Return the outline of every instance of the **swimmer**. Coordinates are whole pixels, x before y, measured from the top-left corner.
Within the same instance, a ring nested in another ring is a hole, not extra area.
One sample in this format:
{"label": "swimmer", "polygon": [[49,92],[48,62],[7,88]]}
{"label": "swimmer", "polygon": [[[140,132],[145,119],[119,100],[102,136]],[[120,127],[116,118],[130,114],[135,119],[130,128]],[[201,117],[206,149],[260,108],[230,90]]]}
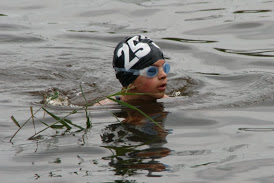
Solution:
{"label": "swimmer", "polygon": [[[116,73],[116,77],[120,82],[122,86],[122,90],[128,93],[134,93],[145,94],[143,95],[127,95],[115,96],[115,99],[120,100],[125,102],[140,101],[140,100],[147,101],[155,101],[158,99],[165,98],[169,97],[165,93],[166,88],[167,84],[167,74],[170,70],[170,65],[166,62],[164,58],[163,53],[159,47],[150,39],[142,35],[137,35],[135,36],[126,38],[117,45],[114,51],[113,62],[113,67]],[[114,103],[110,100],[106,99],[99,102],[99,105]]]}

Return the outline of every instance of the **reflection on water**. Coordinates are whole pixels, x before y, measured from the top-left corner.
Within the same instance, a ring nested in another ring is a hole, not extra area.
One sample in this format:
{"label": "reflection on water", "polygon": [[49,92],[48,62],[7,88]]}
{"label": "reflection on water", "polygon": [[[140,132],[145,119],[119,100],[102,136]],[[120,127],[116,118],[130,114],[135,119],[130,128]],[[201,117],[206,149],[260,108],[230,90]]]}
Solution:
{"label": "reflection on water", "polygon": [[137,174],[137,170],[146,170],[149,172],[147,176],[158,176],[153,174],[153,172],[160,172],[166,170],[166,165],[162,163],[158,160],[169,155],[171,150],[168,148],[164,147],[168,133],[164,128],[164,125],[168,112],[164,111],[164,106],[160,103],[150,103],[146,104],[142,104],[139,108],[157,122],[160,126],[149,120],[137,111],[130,109],[124,109],[118,113],[114,113],[115,116],[122,119],[121,123],[108,125],[102,132],[101,137],[105,148],[109,149],[114,154],[111,156],[102,158],[109,161],[109,165],[113,167],[116,175],[129,175],[129,176]]}

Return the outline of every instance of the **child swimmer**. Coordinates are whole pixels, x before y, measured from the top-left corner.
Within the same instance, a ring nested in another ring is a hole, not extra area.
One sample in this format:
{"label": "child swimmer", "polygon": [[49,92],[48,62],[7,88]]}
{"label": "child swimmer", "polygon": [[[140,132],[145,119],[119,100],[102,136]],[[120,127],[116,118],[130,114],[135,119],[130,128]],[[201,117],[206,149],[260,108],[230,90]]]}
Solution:
{"label": "child swimmer", "polygon": [[[166,98],[168,97],[165,93],[167,82],[167,74],[170,70],[170,65],[166,63],[164,58],[163,53],[159,47],[150,39],[142,35],[136,35],[138,36],[129,37],[120,42],[116,47],[114,51],[113,62],[113,67],[116,73],[116,77],[122,85],[124,90],[129,93],[145,93],[145,95],[127,95],[115,96],[116,99],[121,100],[125,102],[140,101],[140,100],[147,101],[155,101],[161,98]],[[110,104],[114,102],[110,100],[106,99],[99,102],[99,105]]]}

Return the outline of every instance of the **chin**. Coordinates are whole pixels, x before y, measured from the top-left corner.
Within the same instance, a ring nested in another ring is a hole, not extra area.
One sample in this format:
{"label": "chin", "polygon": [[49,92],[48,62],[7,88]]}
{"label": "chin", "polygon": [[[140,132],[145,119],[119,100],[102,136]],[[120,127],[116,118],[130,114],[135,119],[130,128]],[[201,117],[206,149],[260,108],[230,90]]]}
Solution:
{"label": "chin", "polygon": [[160,99],[164,97],[165,95],[165,93],[160,93],[162,94],[158,94],[153,97],[156,99]]}

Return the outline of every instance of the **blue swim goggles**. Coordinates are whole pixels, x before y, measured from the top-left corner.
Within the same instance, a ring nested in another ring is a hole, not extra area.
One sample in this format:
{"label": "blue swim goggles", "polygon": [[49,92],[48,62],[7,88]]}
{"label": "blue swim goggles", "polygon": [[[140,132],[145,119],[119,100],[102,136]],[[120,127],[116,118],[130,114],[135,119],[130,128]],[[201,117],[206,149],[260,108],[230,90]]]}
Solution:
{"label": "blue swim goggles", "polygon": [[[123,68],[114,67],[114,68],[116,72],[116,74],[120,72],[129,72],[134,74],[132,75],[140,75],[150,78],[152,78],[158,75],[159,69],[157,66],[150,66],[141,70],[139,70],[131,69],[127,70]],[[170,64],[166,63],[162,66],[164,72],[167,74],[168,72],[169,74],[170,68]]]}

